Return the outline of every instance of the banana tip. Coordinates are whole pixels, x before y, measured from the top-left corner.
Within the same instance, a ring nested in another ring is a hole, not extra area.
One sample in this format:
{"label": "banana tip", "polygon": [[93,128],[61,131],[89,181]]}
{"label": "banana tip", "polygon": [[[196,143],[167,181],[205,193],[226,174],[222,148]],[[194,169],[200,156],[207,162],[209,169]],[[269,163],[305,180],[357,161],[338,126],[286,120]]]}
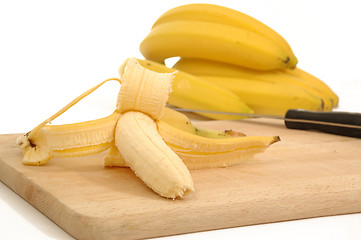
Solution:
{"label": "banana tip", "polygon": [[281,138],[278,136],[274,136],[272,142],[271,140],[270,145],[277,142],[281,141]]}
{"label": "banana tip", "polygon": [[285,62],[288,66],[290,69],[294,69],[296,68],[298,63],[298,59],[294,56],[289,57],[288,55],[285,61]]}

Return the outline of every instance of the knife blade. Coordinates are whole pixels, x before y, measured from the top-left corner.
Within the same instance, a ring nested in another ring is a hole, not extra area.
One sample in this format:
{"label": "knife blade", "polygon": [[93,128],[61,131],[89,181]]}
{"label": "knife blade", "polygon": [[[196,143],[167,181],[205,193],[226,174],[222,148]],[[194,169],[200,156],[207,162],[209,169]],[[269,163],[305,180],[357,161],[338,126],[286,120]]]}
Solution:
{"label": "knife blade", "polygon": [[241,116],[251,118],[260,118],[279,119],[283,120],[286,127],[290,129],[311,130],[315,130],[327,133],[338,135],[346,136],[350,137],[361,138],[361,113],[353,112],[340,112],[342,111],[325,112],[309,111],[301,109],[292,109],[288,110],[284,116],[272,115],[268,115],[254,114],[230,112],[207,110],[190,109],[175,107],[176,106],[166,105],[169,107],[179,112],[202,113],[218,114],[231,115]]}

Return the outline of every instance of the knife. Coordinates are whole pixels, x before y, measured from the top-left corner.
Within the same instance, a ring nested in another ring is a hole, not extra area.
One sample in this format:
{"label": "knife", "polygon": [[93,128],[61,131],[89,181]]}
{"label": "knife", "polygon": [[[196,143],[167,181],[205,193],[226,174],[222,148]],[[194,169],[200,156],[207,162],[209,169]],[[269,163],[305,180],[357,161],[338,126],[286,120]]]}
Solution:
{"label": "knife", "polygon": [[327,133],[357,138],[361,138],[361,113],[353,112],[342,112],[338,111],[330,112],[325,112],[309,111],[301,109],[291,109],[286,112],[285,116],[252,114],[244,113],[229,112],[206,110],[188,109],[167,105],[169,107],[175,110],[180,112],[203,113],[217,114],[232,115],[240,116],[252,118],[261,118],[282,119],[286,127],[290,129],[311,130],[315,130]]}

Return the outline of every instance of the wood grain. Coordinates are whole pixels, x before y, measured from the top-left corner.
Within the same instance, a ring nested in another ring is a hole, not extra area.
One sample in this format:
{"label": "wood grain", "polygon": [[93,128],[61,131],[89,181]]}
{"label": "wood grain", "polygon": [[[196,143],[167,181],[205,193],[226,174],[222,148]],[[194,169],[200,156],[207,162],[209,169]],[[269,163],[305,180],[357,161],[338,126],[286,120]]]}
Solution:
{"label": "wood grain", "polygon": [[19,134],[0,135],[0,180],[75,238],[80,239],[137,239],[240,226],[305,218],[361,212],[361,139],[351,138],[315,132],[285,129],[281,121],[256,119],[241,121],[216,121],[198,122],[197,125],[219,129],[232,129],[244,132],[248,135],[279,135],[282,141],[273,145],[264,153],[233,167],[191,171],[195,185],[196,192],[181,200],[170,200],[161,198],[149,189],[127,168],[103,168],[102,163],[103,154],[87,157],[67,159],[52,159],[46,166],[34,167],[21,165],[22,152],[14,143]]}

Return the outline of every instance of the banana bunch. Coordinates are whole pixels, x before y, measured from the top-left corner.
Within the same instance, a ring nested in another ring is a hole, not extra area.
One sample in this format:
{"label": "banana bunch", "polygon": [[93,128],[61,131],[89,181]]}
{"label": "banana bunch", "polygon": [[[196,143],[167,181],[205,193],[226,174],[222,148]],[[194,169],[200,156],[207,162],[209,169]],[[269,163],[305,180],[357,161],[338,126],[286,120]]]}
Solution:
{"label": "banana bunch", "polygon": [[[146,62],[131,58],[126,61],[119,69],[120,79],[114,78],[106,80],[80,95],[67,105],[23,136],[16,139],[23,152],[23,165],[43,165],[54,157],[76,157],[94,154],[108,150],[108,154],[104,158],[104,166],[129,167],[144,183],[161,196],[173,199],[194,191],[193,181],[189,169],[195,169],[230,166],[239,163],[244,159],[251,157],[262,152],[272,144],[280,140],[278,136],[249,136],[229,130],[219,131],[204,129],[194,126],[186,116],[165,106],[177,75],[176,71],[161,72],[150,69]],[[54,125],[49,123],[108,81],[118,81],[121,85],[115,110],[111,115],[104,118],[72,124]]]}
{"label": "banana bunch", "polygon": [[[191,78],[197,77],[201,81],[213,84],[214,89],[208,88],[201,90],[196,87],[191,90],[187,85],[180,85],[178,90],[170,94],[170,100],[173,105],[180,107],[206,110],[227,111],[221,107],[210,106],[215,98],[208,103],[209,95],[214,91],[218,92],[217,100],[222,104],[229,98],[221,94],[221,89],[230,91],[236,95],[243,104],[243,109],[228,106],[227,112],[236,112],[279,115],[284,115],[288,109],[297,108],[318,111],[329,111],[338,106],[338,97],[326,84],[319,79],[296,67],[298,61],[287,41],[272,29],[261,22],[243,13],[225,7],[209,4],[188,4],[168,10],[156,20],[149,33],[140,44],[140,51],[147,60],[164,64],[166,59],[173,57],[180,57],[180,60],[172,68],[179,70],[184,77]],[[218,119],[226,116],[211,116],[207,117]],[[207,102],[200,102],[199,97],[204,97]]]}
{"label": "banana bunch", "polygon": [[220,6],[209,4],[189,4],[174,8],[164,13],[154,24],[150,32],[142,42],[140,46],[140,50],[144,57],[153,61],[162,62],[167,58],[172,57],[198,58],[224,62],[259,70],[268,70],[288,68],[294,68],[298,61],[287,42],[276,32],[261,22],[247,15],[232,9]]}
{"label": "banana bunch", "polygon": [[288,109],[294,109],[296,108],[314,111],[330,111],[337,106],[339,101],[338,97],[329,86],[319,79],[298,68],[293,70],[287,69],[268,71],[260,71],[214,61],[199,59],[191,59],[181,58],[173,67],[191,74],[216,85],[229,90],[239,96],[256,114],[284,115]]}

